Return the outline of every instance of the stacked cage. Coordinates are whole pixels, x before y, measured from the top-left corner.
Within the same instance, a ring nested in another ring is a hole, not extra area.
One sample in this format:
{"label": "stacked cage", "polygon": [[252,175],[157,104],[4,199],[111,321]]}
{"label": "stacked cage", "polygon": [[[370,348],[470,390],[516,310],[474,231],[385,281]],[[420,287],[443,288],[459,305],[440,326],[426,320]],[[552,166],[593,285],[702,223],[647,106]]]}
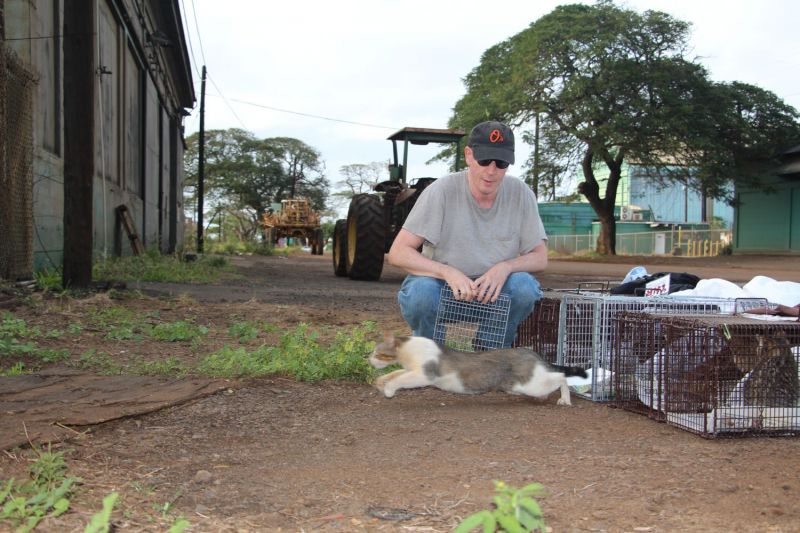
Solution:
{"label": "stacked cage", "polygon": [[557,363],[566,366],[579,366],[588,370],[589,378],[588,383],[575,388],[576,393],[593,401],[611,401],[613,397],[613,348],[615,336],[615,318],[625,313],[638,312],[652,312],[671,316],[732,315],[747,308],[767,305],[764,299],[740,300],[716,298],[663,296],[657,297],[618,296],[592,293],[566,294],[560,304],[558,334]]}
{"label": "stacked cage", "polygon": [[707,437],[758,435],[800,435],[800,323],[733,316],[676,317],[645,313],[631,313],[619,317],[616,343],[615,388],[617,405]]}
{"label": "stacked cage", "polygon": [[536,304],[532,312],[518,326],[514,346],[530,348],[537,353],[545,360],[552,363],[557,363],[558,357],[558,335],[560,315],[560,307],[563,293],[547,292]]}
{"label": "stacked cage", "polygon": [[503,348],[509,318],[510,306],[510,297],[502,292],[496,301],[484,304],[475,300],[471,301],[456,300],[448,284],[444,284],[440,293],[440,299],[435,323],[433,340],[454,349],[473,352],[499,348]]}

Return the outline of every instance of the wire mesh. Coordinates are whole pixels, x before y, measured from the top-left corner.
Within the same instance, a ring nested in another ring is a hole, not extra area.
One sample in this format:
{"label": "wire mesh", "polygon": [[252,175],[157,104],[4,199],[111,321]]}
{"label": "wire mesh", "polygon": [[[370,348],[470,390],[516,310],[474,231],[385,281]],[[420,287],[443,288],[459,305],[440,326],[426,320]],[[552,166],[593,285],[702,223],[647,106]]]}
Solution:
{"label": "wire mesh", "polygon": [[706,437],[765,435],[799,435],[800,429],[800,323],[762,320],[732,316],[672,317],[633,313],[618,319],[620,323],[618,344],[625,346],[635,340],[634,330],[647,334],[648,340],[644,344],[639,336],[637,349],[621,350],[617,356],[615,387],[618,397],[614,399],[622,408],[646,414],[656,419]]}
{"label": "wire mesh", "polygon": [[593,401],[611,401],[613,397],[613,350],[616,333],[614,318],[625,312],[649,312],[667,316],[731,315],[751,308],[767,306],[766,300],[758,298],[750,299],[733,299],[694,297],[642,297],[607,295],[585,293],[565,295],[560,307],[558,342],[558,364],[569,366],[579,366],[588,370],[590,383],[574,392]]}
{"label": "wire mesh", "polygon": [[467,301],[456,300],[448,284],[444,284],[440,293],[440,300],[434,330],[434,341],[462,351],[481,351],[503,347],[508,323],[510,308],[510,297],[502,292],[496,301],[484,304],[476,301]]}
{"label": "wire mesh", "polygon": [[560,308],[563,295],[558,293],[545,293],[544,297],[536,303],[532,312],[518,326],[514,346],[529,348],[536,352],[545,360],[551,363],[557,363],[558,357],[558,337],[560,313]]}
{"label": "wire mesh", "polygon": [[33,268],[33,99],[35,76],[17,57],[11,49],[0,43],[0,192],[0,227],[3,233],[0,243],[0,278],[11,279],[31,278]]}

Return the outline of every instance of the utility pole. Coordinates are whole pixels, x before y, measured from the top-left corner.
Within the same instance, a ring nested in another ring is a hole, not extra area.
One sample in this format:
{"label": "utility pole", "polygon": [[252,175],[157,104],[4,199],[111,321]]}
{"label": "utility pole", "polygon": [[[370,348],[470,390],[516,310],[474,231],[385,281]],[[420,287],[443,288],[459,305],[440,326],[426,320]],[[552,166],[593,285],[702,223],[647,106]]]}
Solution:
{"label": "utility pole", "polygon": [[201,85],[200,114],[198,157],[198,196],[197,219],[197,253],[201,254],[204,250],[203,224],[204,180],[204,146],[205,142],[204,119],[205,98],[206,76],[206,67],[204,64],[202,68]]}

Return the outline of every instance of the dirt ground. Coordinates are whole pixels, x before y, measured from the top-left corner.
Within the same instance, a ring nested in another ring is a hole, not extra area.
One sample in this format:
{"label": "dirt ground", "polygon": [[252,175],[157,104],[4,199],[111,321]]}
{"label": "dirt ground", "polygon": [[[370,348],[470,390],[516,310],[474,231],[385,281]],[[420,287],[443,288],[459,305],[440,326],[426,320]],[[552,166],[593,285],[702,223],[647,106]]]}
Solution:
{"label": "dirt ground", "polygon": [[[490,506],[494,479],[519,487],[532,482],[544,484],[548,494],[540,499],[548,527],[554,532],[800,531],[800,438],[706,439],[633,413],[573,397],[573,407],[556,406],[555,395],[545,401],[493,393],[479,396],[456,395],[432,389],[402,391],[389,401],[367,384],[332,382],[307,384],[280,377],[229,383],[221,391],[159,411],[69,430],[73,435],[62,444],[72,474],[80,476],[89,491],[77,511],[46,523],[42,531],[80,531],[104,494],[116,489],[129,510],[159,502],[173,514],[188,517],[193,531],[451,531],[461,518]],[[356,282],[333,276],[330,256],[238,257],[233,262],[243,278],[218,285],[137,284],[150,299],[132,300],[130,305],[159,307],[166,316],[188,315],[201,324],[222,323],[231,316],[252,316],[289,328],[300,322],[346,330],[367,320],[376,321],[381,329],[408,334],[395,299],[403,274],[388,266],[380,282]],[[544,288],[572,288],[585,281],[620,281],[633,265],[644,265],[650,273],[661,271],[690,272],[704,278],[718,277],[742,283],[758,274],[800,283],[800,258],[731,256],[705,259],[671,258],[622,258],[600,261],[554,261],[539,278]],[[146,521],[139,512],[115,514],[117,531],[164,531],[163,520]],[[17,449],[0,454],[0,479],[20,474],[29,454]],[[52,315],[39,320],[63,321],[63,317]]]}

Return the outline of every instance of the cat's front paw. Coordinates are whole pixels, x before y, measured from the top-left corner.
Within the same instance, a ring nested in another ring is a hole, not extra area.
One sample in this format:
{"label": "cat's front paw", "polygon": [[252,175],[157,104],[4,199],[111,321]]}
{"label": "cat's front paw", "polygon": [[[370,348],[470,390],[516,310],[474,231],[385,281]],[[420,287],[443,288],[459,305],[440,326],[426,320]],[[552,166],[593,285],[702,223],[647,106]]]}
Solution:
{"label": "cat's front paw", "polygon": [[559,398],[558,402],[557,400],[557,405],[561,405],[570,406],[572,405],[570,399],[568,398]]}
{"label": "cat's front paw", "polygon": [[390,386],[384,386],[382,390],[383,393],[386,398],[392,398],[395,394],[396,390]]}

